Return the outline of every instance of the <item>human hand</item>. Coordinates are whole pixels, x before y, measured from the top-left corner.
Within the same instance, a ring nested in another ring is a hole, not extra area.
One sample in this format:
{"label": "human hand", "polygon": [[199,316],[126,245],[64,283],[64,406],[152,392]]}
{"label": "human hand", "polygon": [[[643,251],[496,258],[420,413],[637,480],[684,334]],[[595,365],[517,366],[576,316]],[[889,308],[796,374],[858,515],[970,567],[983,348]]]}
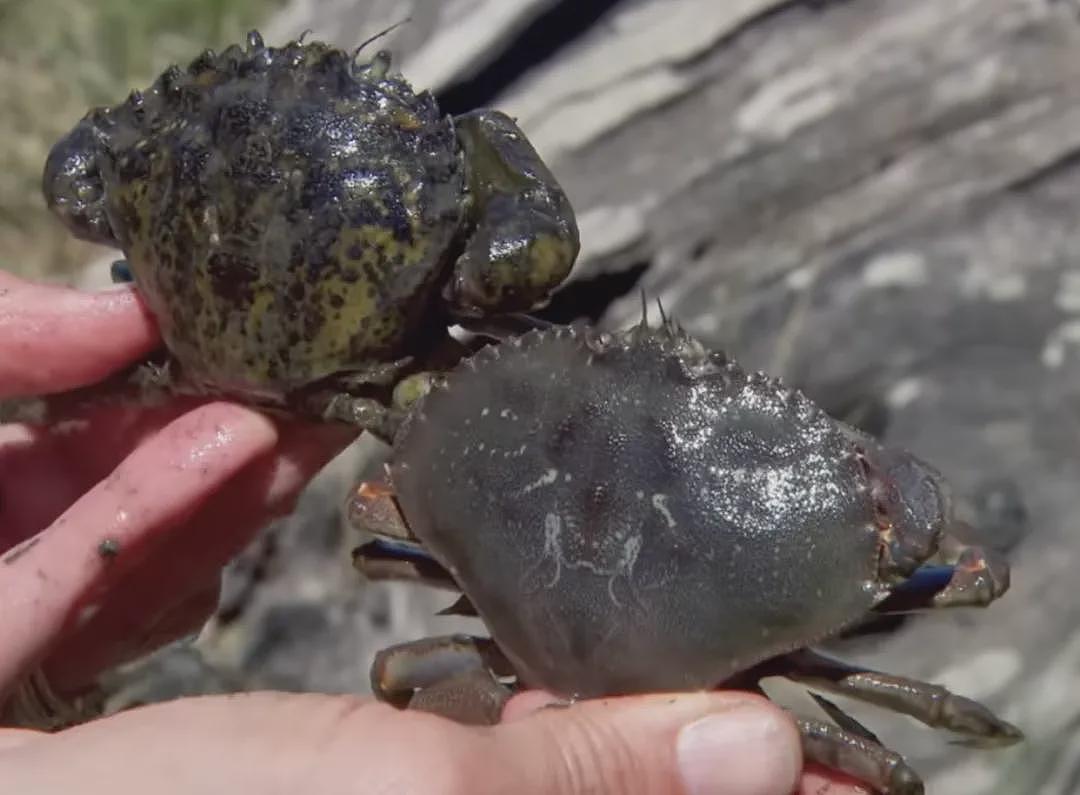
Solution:
{"label": "human hand", "polygon": [[[354,436],[340,427],[273,422],[254,410],[219,402],[177,401],[154,409],[103,407],[87,412],[79,423],[50,428],[0,424],[0,665],[0,700],[32,670],[40,670],[59,696],[71,696],[88,688],[100,672],[198,628],[216,605],[220,570],[272,516],[286,512],[305,483]],[[93,294],[32,284],[0,272],[0,399],[56,392],[96,382],[138,359],[160,344],[156,327],[130,286]]]}
{"label": "human hand", "polygon": [[83,795],[123,795],[150,792],[160,795],[189,795],[212,792],[304,793],[308,795],[388,793],[436,795],[528,793],[532,795],[776,795],[856,792],[846,788],[829,789],[824,778],[799,777],[801,759],[796,729],[778,708],[750,694],[732,692],[633,697],[580,703],[568,708],[538,710],[534,693],[509,702],[503,723],[495,727],[467,727],[420,712],[404,712],[356,697],[259,693],[190,699],[140,708],[51,735],[0,733],[0,773],[11,792],[42,793],[79,791]]}

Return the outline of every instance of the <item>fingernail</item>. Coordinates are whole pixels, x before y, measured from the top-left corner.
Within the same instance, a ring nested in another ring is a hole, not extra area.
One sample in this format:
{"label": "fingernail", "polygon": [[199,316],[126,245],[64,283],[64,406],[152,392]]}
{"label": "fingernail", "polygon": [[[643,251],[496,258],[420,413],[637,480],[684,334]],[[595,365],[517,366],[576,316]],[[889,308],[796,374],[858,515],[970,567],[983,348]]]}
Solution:
{"label": "fingernail", "polygon": [[687,725],[680,730],[677,741],[677,757],[680,772],[687,795],[720,795],[724,793],[737,793],[741,795],[789,795],[794,790],[799,771],[800,757],[796,734],[778,713],[758,707],[742,706],[727,711],[709,715]]}

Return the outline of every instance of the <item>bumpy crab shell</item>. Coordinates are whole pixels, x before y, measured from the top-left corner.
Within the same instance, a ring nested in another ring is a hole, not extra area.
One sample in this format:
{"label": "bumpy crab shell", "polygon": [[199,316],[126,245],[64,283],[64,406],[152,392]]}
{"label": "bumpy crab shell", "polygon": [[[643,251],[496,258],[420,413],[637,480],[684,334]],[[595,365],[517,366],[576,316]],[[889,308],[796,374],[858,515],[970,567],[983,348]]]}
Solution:
{"label": "bumpy crab shell", "polygon": [[[493,715],[501,685],[474,675],[478,669],[515,675],[519,683],[574,698],[659,690],[706,689],[728,683],[754,687],[759,676],[779,672],[890,707],[981,740],[1013,742],[1020,733],[976,704],[934,686],[848,668],[804,649],[849,627],[883,606],[987,604],[1007,589],[1008,567],[978,549],[960,548],[948,535],[953,519],[940,474],[907,452],[891,449],[827,415],[803,395],[706,349],[671,323],[611,335],[576,328],[539,331],[484,349],[434,385],[412,411],[396,438],[388,476],[395,515],[378,487],[362,486],[353,508],[357,523],[390,539],[361,549],[360,568],[460,588],[466,598],[457,609],[475,610],[491,631],[495,645],[462,638],[423,641],[383,653],[373,670],[373,685],[385,698],[461,714],[464,684],[487,699],[465,719]],[[896,794],[922,791],[916,775],[846,715],[841,728],[802,721],[808,754]],[[919,566],[942,552],[953,557],[946,574]],[[437,682],[465,675],[450,692]]]}
{"label": "bumpy crab shell", "polygon": [[381,51],[368,62],[316,40],[268,48],[254,31],[245,45],[200,55],[185,69],[170,67],[144,92],[134,92],[124,104],[92,111],[51,151],[42,180],[47,203],[75,235],[123,249],[133,277],[160,326],[168,350],[187,381],[213,391],[270,402],[331,377],[391,386],[406,359],[425,356],[444,337],[449,313],[477,316],[526,310],[541,302],[565,278],[578,251],[577,229],[569,203],[553,177],[511,118],[486,109],[455,118],[441,114],[429,92],[415,93],[404,77],[390,73],[390,55]]}
{"label": "bumpy crab shell", "polygon": [[50,155],[43,180],[51,206],[76,234],[121,247],[172,352],[203,380],[224,386],[268,390],[303,385],[360,361],[394,354],[408,332],[417,328],[448,248],[461,223],[466,176],[452,120],[441,115],[430,94],[415,94],[405,80],[356,64],[348,54],[316,41],[271,48],[254,39],[246,49],[236,46],[195,59],[187,69],[169,68],[151,87],[118,106],[92,111]]}

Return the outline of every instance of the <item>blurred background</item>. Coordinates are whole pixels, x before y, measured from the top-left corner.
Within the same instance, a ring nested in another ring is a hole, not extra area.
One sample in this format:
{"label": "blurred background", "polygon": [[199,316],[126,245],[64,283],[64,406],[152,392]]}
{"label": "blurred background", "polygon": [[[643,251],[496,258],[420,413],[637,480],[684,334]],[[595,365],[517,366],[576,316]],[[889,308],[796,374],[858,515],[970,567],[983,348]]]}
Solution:
{"label": "blurred background", "polygon": [[[894,672],[937,682],[986,703],[1029,734],[1024,745],[992,754],[968,750],[902,717],[856,707],[853,712],[927,776],[930,793],[1080,793],[1080,616],[1077,500],[1080,457],[1080,4],[1066,0],[729,0],[370,0],[0,0],[0,258],[15,272],[84,284],[101,283],[113,254],[71,241],[45,213],[38,183],[47,148],[93,104],[118,102],[174,61],[184,64],[202,49],[237,41],[254,26],[275,46],[304,32],[347,48],[408,17],[383,42],[414,86],[431,88],[450,114],[489,104],[514,115],[565,186],[578,212],[584,248],[573,278],[545,313],[560,322],[582,317],[614,327],[635,321],[642,287],[704,341],[801,387],[830,410],[936,463],[954,483],[960,514],[1013,561],[1013,591],[988,610],[926,616],[888,626],[872,638],[837,642],[830,652]],[[417,588],[364,585],[350,568],[348,551],[359,541],[344,525],[340,508],[351,486],[384,452],[363,440],[312,483],[295,516],[274,525],[229,569],[220,614],[200,636],[115,673],[109,681],[115,707],[182,694],[257,688],[364,692],[372,653],[386,644],[463,626],[432,615],[448,600]]]}

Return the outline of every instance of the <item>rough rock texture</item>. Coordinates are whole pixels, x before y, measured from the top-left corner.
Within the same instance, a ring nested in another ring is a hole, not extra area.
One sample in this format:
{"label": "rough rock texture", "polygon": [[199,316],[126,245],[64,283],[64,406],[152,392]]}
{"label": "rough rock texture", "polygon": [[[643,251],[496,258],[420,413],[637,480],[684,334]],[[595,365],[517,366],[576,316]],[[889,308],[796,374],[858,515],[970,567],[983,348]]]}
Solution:
{"label": "rough rock texture", "polygon": [[[1080,786],[1080,609],[1073,570],[1080,559],[1080,529],[1073,504],[1080,471],[1080,5],[1062,0],[938,0],[815,2],[667,0],[584,3],[414,0],[411,23],[392,32],[388,41],[410,79],[436,87],[451,110],[478,98],[514,114],[563,182],[580,215],[583,253],[569,296],[579,302],[640,283],[695,334],[803,387],[832,410],[855,416],[940,466],[953,481],[962,511],[1014,559],[1013,592],[986,612],[941,614],[907,622],[895,632],[837,648],[847,658],[941,683],[985,701],[1028,732],[1029,742],[1004,752],[978,753],[946,744],[942,736],[895,717],[860,709],[855,712],[927,776],[930,793],[1074,793]],[[391,638],[414,638],[433,628],[429,613],[446,600],[414,589],[354,588],[336,508],[359,465],[345,460],[314,488],[296,517],[278,525],[276,566],[231,626],[206,632],[196,649],[162,655],[153,665],[179,670],[210,666],[214,676],[157,678],[178,688],[269,685],[337,690],[365,687],[369,654]],[[407,2],[298,2],[265,32],[270,40],[307,28],[347,45],[404,17]],[[591,309],[617,327],[637,319],[634,293]],[[231,593],[248,580],[239,564],[229,578]],[[542,61],[523,69],[521,51],[530,48]],[[556,302],[559,313],[573,313],[578,304]]]}

